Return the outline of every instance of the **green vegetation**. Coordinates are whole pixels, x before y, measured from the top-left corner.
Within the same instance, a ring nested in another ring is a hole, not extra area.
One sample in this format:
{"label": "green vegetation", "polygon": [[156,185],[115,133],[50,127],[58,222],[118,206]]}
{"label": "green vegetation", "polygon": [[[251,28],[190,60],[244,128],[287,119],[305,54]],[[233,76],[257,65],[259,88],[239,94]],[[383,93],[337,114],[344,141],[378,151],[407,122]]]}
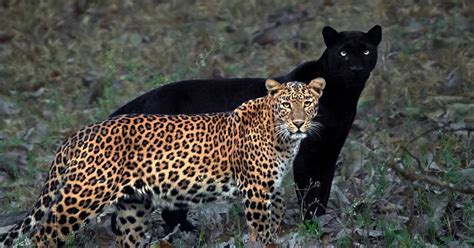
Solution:
{"label": "green vegetation", "polygon": [[299,234],[304,237],[311,237],[317,239],[322,235],[322,229],[317,219],[313,221],[305,221],[302,223],[298,225]]}

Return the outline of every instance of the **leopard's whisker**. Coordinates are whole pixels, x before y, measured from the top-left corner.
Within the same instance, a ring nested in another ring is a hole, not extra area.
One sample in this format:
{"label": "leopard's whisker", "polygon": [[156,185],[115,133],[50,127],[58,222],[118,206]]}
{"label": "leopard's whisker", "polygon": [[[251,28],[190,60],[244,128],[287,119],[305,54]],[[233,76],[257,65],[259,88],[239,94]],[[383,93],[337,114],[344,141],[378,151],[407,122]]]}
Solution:
{"label": "leopard's whisker", "polygon": [[320,133],[323,127],[324,127],[321,123],[317,122],[311,122],[309,127],[308,130],[308,134],[313,135],[317,135],[321,140],[321,136]]}

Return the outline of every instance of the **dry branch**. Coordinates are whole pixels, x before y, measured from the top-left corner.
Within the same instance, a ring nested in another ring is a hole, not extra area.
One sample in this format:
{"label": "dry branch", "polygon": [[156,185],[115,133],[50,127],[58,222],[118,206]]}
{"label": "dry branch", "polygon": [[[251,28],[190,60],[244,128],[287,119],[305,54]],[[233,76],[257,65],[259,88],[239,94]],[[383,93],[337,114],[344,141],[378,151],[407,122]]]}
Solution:
{"label": "dry branch", "polygon": [[405,168],[397,163],[398,162],[391,160],[393,161],[387,161],[385,164],[389,167],[408,180],[415,181],[419,180],[434,185],[453,191],[468,194],[474,194],[474,187],[470,185],[462,185],[450,183],[429,175],[422,174],[411,169]]}

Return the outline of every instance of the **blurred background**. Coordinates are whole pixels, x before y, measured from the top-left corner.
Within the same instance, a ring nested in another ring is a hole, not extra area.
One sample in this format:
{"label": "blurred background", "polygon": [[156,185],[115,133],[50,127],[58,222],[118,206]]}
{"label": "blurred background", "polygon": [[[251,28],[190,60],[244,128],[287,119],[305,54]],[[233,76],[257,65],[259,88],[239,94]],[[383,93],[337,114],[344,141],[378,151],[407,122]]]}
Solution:
{"label": "blurred background", "polygon": [[[290,176],[286,181],[287,210],[280,241],[287,247],[305,247],[327,244],[339,247],[364,246],[408,247],[469,247],[474,245],[474,207],[472,195],[459,192],[459,186],[474,187],[474,169],[472,133],[474,123],[474,3],[466,0],[444,0],[309,1],[305,0],[272,1],[208,0],[204,1],[166,0],[145,1],[115,0],[32,1],[0,0],[0,215],[0,227],[4,217],[30,208],[38,195],[56,147],[68,135],[84,125],[104,119],[117,108],[141,94],[168,82],[194,78],[267,77],[285,74],[303,62],[318,59],[325,47],[321,33],[322,27],[329,25],[338,30],[368,30],[377,23],[383,27],[383,41],[379,47],[379,59],[359,102],[359,113],[339,160],[328,213],[313,222],[303,223]],[[178,233],[173,236],[175,246],[222,247],[243,247],[242,239],[246,239],[246,226],[239,203],[218,205],[192,212],[190,218],[199,228],[195,234]],[[73,246],[96,244],[106,235],[85,231],[86,239],[78,237],[72,241]],[[164,236],[158,224],[153,239]],[[442,183],[427,183],[425,178],[435,179]]]}

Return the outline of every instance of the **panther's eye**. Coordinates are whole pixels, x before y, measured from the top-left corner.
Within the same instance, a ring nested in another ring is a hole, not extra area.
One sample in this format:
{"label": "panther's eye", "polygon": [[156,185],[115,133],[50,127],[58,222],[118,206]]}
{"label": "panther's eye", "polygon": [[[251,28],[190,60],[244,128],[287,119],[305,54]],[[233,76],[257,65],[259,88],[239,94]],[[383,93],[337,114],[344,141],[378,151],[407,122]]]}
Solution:
{"label": "panther's eye", "polygon": [[366,50],[362,53],[365,55],[369,55],[370,53],[370,51],[368,50]]}
{"label": "panther's eye", "polygon": [[345,51],[341,51],[340,54],[341,56],[345,57],[347,54],[347,52]]}
{"label": "panther's eye", "polygon": [[312,102],[311,100],[307,100],[305,101],[304,102],[304,106],[307,107],[311,106]]}
{"label": "panther's eye", "polygon": [[289,102],[283,102],[282,105],[284,108],[290,108],[291,106]]}

